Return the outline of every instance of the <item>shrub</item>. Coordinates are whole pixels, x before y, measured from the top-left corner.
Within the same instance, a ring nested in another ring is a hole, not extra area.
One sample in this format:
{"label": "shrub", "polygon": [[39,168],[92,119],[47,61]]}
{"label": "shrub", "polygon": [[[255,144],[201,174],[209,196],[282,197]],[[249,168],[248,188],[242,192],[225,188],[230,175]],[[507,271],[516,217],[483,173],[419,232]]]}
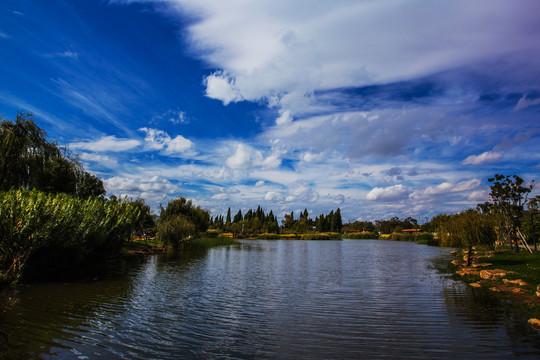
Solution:
{"label": "shrub", "polygon": [[303,234],[302,236],[302,240],[330,240],[331,238],[329,234],[323,233],[316,233],[312,234]]}
{"label": "shrub", "polygon": [[343,234],[342,238],[347,239],[378,239],[378,237],[379,235],[375,233],[347,233]]}
{"label": "shrub", "polygon": [[129,237],[140,215],[139,209],[128,201],[112,201],[96,198],[81,199],[64,194],[49,194],[37,190],[13,189],[7,192],[0,192],[0,270],[10,282],[20,278],[37,279],[70,274],[73,269],[93,261],[97,258],[106,258],[120,251],[123,241]]}

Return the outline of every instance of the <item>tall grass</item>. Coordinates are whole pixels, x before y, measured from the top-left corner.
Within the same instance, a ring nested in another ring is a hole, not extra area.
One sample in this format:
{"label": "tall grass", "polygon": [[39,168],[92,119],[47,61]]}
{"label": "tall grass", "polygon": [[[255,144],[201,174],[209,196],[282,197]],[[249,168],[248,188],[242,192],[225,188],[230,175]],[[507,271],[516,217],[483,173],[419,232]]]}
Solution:
{"label": "tall grass", "polygon": [[127,201],[109,201],[97,198],[81,199],[64,194],[53,194],[24,189],[13,189],[7,192],[0,192],[0,271],[6,281],[18,280],[22,277],[29,280],[49,274],[65,272],[78,265],[90,262],[96,258],[106,258],[119,251],[124,240],[129,237],[139,216],[139,211],[135,205]]}

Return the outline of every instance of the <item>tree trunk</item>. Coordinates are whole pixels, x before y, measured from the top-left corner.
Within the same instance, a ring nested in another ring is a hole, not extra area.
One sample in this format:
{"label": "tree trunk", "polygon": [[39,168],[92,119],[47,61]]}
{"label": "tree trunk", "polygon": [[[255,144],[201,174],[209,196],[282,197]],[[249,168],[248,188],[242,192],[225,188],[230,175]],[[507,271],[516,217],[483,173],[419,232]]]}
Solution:
{"label": "tree trunk", "polygon": [[473,248],[472,244],[469,244],[468,248],[467,257],[467,261],[466,265],[467,267],[471,266],[472,262],[472,256]]}

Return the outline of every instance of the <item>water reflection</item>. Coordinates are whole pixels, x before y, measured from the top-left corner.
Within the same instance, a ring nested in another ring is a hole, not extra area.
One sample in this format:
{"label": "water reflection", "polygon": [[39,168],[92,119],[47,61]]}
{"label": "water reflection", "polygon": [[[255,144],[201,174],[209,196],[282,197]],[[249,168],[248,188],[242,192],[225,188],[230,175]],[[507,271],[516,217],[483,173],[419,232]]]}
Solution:
{"label": "water reflection", "polygon": [[2,293],[0,357],[15,358],[183,358],[240,358],[244,359],[323,358],[507,358],[517,356],[536,356],[540,354],[538,336],[524,325],[524,321],[487,295],[445,277],[432,266],[433,259],[447,253],[445,249],[388,241],[245,241],[238,245],[207,250],[148,257],[144,261],[118,267],[103,280],[83,283],[33,285]]}

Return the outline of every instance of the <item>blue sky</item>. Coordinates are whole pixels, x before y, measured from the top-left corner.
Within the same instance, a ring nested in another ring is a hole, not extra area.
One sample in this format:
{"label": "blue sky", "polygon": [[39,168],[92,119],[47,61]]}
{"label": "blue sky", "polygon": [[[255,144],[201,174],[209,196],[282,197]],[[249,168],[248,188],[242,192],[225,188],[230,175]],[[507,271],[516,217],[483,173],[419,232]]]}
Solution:
{"label": "blue sky", "polygon": [[529,181],[540,178],[540,5],[537,0],[376,1],[268,0],[251,1],[187,0],[111,0],[59,1],[3,0],[0,6],[0,113],[12,120],[18,111],[30,112],[51,138],[69,146],[88,170],[103,179],[108,195],[142,197],[155,209],[175,197],[185,196],[218,216],[230,206],[234,210],[261,207],[279,214],[306,209],[314,216],[340,207],[345,220],[412,216],[421,220],[441,212],[457,212],[487,200],[489,189],[488,178],[496,173],[517,174]]}

